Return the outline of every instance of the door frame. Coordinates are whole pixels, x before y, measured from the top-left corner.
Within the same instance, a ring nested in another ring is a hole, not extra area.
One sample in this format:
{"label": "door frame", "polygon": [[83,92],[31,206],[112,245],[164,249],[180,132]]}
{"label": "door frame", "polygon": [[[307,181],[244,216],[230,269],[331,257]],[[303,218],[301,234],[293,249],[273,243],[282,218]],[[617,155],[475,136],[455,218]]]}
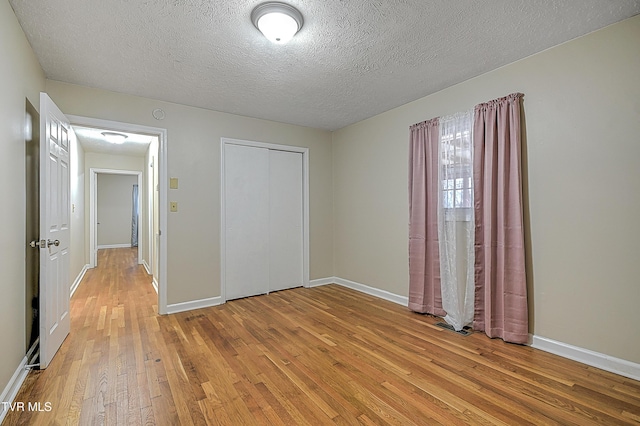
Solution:
{"label": "door frame", "polygon": [[150,135],[158,138],[158,159],[157,164],[153,167],[158,167],[159,193],[158,208],[159,224],[158,263],[158,270],[159,274],[157,286],[158,300],[158,313],[163,315],[167,313],[167,229],[168,203],[164,200],[168,200],[168,145],[167,130],[164,128],[153,127],[129,123],[72,115],[66,115],[72,125],[92,127],[130,133],[141,133]]}
{"label": "door frame", "polygon": [[220,214],[221,221],[220,232],[220,280],[221,303],[226,303],[226,272],[225,268],[226,258],[226,195],[225,172],[225,158],[227,145],[237,145],[298,153],[302,153],[303,182],[303,287],[310,288],[309,277],[309,165],[309,148],[296,146],[244,140],[221,137],[220,196],[221,209]]}
{"label": "door frame", "polygon": [[[97,231],[97,196],[98,190],[97,185],[98,183],[97,174],[106,174],[130,176],[137,176],[138,192],[138,205],[142,206],[142,172],[125,170],[97,168],[90,168],[90,183],[89,187],[90,197],[90,203],[89,207],[90,215],[90,221],[89,225],[90,231],[90,243],[89,247],[90,253],[90,260],[89,267],[93,268],[97,266],[97,254],[98,250]],[[142,250],[138,250],[138,258],[137,263],[142,265]]]}

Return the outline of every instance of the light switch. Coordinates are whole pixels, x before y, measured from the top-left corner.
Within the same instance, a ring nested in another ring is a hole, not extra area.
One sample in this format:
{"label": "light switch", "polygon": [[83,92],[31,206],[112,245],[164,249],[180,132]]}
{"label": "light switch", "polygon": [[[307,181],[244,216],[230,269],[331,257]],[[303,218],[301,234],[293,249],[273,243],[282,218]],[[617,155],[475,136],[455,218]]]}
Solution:
{"label": "light switch", "polygon": [[178,189],[178,178],[170,178],[170,189]]}
{"label": "light switch", "polygon": [[170,212],[177,212],[178,210],[178,203],[176,202],[170,202]]}

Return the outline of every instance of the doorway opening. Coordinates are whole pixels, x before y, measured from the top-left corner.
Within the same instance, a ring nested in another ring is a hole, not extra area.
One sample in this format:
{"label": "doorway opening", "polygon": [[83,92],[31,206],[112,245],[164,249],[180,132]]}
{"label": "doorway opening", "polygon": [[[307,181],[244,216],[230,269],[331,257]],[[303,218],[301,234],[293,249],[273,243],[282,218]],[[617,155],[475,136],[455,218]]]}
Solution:
{"label": "doorway opening", "polygon": [[149,224],[153,224],[154,210],[144,210],[142,215],[139,206],[150,205],[144,198],[148,198],[151,194],[144,190],[142,171],[96,168],[90,167],[89,230],[89,245],[90,267],[95,268],[98,263],[98,249],[133,247],[138,248],[138,264],[144,265],[148,274],[153,275],[149,264],[157,264],[157,254],[152,245],[145,245],[149,240],[146,236],[146,230],[150,228]]}
{"label": "doorway opening", "polygon": [[[139,211],[137,223],[138,231],[134,242],[133,229],[130,229],[130,246],[137,245],[138,263],[144,266],[148,274],[152,276],[152,283],[158,295],[158,313],[167,314],[166,289],[166,233],[165,233],[167,217],[165,209],[161,208],[167,195],[166,163],[167,143],[166,129],[78,116],[67,115],[78,140],[78,151],[83,151],[75,155],[77,161],[82,163],[79,173],[83,184],[76,188],[77,195],[84,206],[84,238],[76,243],[84,254],[87,269],[97,267],[97,252],[99,248],[124,246],[123,242],[100,239],[100,227],[105,228],[99,210],[99,194],[98,187],[101,177],[105,181],[111,178],[131,176],[137,187],[129,193],[130,201],[135,204],[133,193],[137,188],[137,203]],[[127,143],[119,144],[110,143],[104,140],[103,133],[111,134],[116,133],[123,135]],[[132,211],[129,215],[129,221],[134,223],[135,215]],[[72,187],[72,200],[74,197],[74,188]]]}

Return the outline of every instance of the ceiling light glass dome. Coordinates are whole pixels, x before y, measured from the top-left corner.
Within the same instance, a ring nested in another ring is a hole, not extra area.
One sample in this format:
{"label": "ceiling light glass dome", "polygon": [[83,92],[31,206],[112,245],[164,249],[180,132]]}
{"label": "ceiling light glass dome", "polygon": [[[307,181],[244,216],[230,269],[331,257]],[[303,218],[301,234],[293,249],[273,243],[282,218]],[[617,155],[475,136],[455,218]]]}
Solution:
{"label": "ceiling light glass dome", "polygon": [[269,2],[258,5],[252,12],[251,17],[253,23],[263,34],[269,40],[278,44],[283,44],[287,42],[302,28],[303,22],[303,18],[300,12],[293,7],[287,4],[279,2]]}

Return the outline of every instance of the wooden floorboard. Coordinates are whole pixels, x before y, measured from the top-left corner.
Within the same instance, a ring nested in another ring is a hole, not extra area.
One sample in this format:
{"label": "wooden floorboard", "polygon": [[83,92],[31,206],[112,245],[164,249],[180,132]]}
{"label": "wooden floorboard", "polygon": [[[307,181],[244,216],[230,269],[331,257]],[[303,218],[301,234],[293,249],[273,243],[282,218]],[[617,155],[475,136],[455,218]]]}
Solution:
{"label": "wooden floorboard", "polygon": [[99,268],[88,271],[71,301],[71,333],[46,371],[31,371],[15,401],[50,404],[51,411],[10,411],[2,425],[380,425],[533,424],[537,425],[640,424],[640,382],[626,378],[524,346],[508,344],[477,332],[465,337],[433,325],[440,319],[410,312],[407,308],[335,285],[287,290],[229,302],[220,306],[166,316],[157,316],[157,297],[149,277],[137,262],[136,249],[111,249],[99,251]]}

